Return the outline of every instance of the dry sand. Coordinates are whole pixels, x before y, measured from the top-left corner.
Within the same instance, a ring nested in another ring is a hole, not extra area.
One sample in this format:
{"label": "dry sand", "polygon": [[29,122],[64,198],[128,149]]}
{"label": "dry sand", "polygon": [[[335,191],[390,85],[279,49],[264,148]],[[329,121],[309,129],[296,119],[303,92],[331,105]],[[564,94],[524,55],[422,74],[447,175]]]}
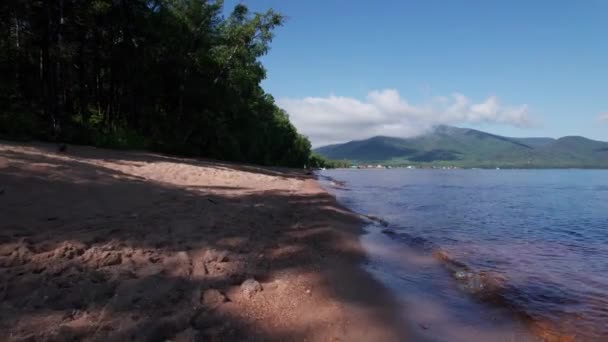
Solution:
{"label": "dry sand", "polygon": [[358,266],[365,257],[358,239],[362,231],[359,218],[336,203],[335,199],[320,188],[313,177],[297,170],[264,168],[235,164],[170,157],[144,152],[127,152],[72,146],[61,154],[53,144],[0,142],[0,340],[19,341],[75,340],[206,341],[258,340],[311,341],[401,341],[406,339],[393,296]]}

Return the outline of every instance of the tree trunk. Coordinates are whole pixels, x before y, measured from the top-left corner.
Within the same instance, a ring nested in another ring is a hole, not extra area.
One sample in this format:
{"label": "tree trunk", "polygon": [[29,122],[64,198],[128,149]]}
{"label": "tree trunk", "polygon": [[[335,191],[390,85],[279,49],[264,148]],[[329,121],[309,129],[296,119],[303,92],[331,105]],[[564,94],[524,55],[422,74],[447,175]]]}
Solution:
{"label": "tree trunk", "polygon": [[46,30],[42,48],[42,67],[41,67],[43,78],[43,87],[44,105],[45,117],[48,119],[51,126],[51,129],[54,133],[56,130],[57,120],[55,110],[55,101],[53,81],[53,73],[50,68],[52,64],[51,59],[51,53],[50,53],[52,41],[52,26],[51,5],[47,3],[46,10],[47,10],[46,23]]}
{"label": "tree trunk", "polygon": [[55,133],[57,137],[63,132],[61,132],[65,111],[65,96],[66,98],[64,79],[64,69],[62,61],[64,53],[63,42],[63,27],[64,23],[63,10],[63,0],[59,0],[59,16],[57,26],[57,45],[58,55],[56,58],[56,92],[55,92],[57,108],[56,112],[57,120],[56,132]]}
{"label": "tree trunk", "polygon": [[20,32],[20,27],[19,18],[16,12],[14,17],[15,31],[15,88],[16,96],[19,100],[21,97],[21,88],[20,73],[21,55]]}
{"label": "tree trunk", "polygon": [[86,36],[86,32],[84,27],[82,27],[81,30],[78,63],[79,92],[79,113],[85,126],[89,119],[88,100],[86,77],[85,54]]}

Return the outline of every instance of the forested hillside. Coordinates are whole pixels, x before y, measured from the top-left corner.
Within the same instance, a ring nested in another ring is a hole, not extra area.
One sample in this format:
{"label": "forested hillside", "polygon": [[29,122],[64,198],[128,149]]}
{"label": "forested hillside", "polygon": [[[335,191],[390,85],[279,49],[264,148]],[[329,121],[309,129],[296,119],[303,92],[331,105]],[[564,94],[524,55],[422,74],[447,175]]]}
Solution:
{"label": "forested hillside", "polygon": [[0,137],[49,140],[123,148],[149,148],[159,151],[271,165],[302,166],[310,160],[310,142],[291,125],[285,112],[276,106],[271,95],[264,92],[260,85],[266,74],[259,58],[268,52],[274,29],[283,23],[283,16],[271,10],[264,13],[250,13],[244,5],[237,5],[227,18],[222,15],[222,1],[180,0],[130,1],[102,0],[85,1],[69,0],[31,1],[25,0],[5,0],[0,3]]}
{"label": "forested hillside", "polygon": [[582,137],[569,136],[557,139],[549,138],[510,138],[472,129],[447,126],[437,126],[433,130],[414,137],[400,138],[378,136],[363,140],[321,147],[315,152],[327,158],[347,160],[353,163],[378,163],[394,165],[402,165],[478,167],[547,168],[608,168],[608,142],[595,141]]}

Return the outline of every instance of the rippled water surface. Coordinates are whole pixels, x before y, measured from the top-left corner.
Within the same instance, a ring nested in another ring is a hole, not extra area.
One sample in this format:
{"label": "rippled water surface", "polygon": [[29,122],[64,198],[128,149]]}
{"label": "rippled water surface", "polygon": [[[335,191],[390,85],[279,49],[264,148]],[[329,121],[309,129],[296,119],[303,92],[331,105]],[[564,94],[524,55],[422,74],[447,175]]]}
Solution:
{"label": "rippled water surface", "polygon": [[415,170],[394,169],[390,170],[325,170],[322,175],[345,182],[344,187],[332,187],[339,200],[356,211],[376,216],[388,222],[388,228],[383,228],[385,234],[393,241],[429,252],[440,250],[445,251],[449,258],[474,273],[487,272],[501,281],[500,305],[528,316],[535,320],[548,322],[562,332],[576,336],[577,340],[608,340],[608,171],[584,170]]}

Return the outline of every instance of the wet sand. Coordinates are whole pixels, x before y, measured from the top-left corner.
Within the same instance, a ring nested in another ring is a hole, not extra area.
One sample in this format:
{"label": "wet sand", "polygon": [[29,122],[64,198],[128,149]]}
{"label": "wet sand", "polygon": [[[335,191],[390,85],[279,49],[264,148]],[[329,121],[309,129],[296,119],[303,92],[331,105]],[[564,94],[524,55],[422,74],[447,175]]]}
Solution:
{"label": "wet sand", "polygon": [[127,152],[72,146],[61,154],[53,144],[0,142],[0,339],[12,341],[119,340],[161,341],[280,340],[333,341],[401,341],[409,339],[407,324],[402,324],[402,309],[389,291],[359,266],[366,258],[359,238],[363,231],[360,218],[339,205],[333,197],[319,187],[313,177],[297,170],[266,168],[218,162],[171,157],[144,152]]}

